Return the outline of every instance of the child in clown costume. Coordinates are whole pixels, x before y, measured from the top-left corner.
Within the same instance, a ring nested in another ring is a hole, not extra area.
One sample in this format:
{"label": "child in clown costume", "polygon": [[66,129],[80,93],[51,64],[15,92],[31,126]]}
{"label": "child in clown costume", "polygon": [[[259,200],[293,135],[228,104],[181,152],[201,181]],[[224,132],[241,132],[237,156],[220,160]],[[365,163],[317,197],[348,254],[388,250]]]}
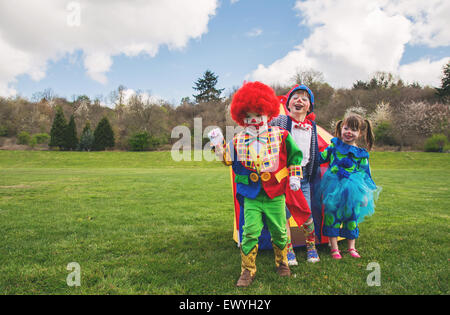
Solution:
{"label": "child in clown costume", "polygon": [[[317,130],[315,122],[314,107],[314,93],[305,85],[300,85],[294,87],[289,93],[286,105],[288,111],[288,115],[281,115],[271,121],[270,125],[280,127],[288,130],[303,153],[303,159],[301,164],[303,171],[303,177],[301,181],[301,188],[311,210],[311,186],[318,177],[319,157],[319,153]],[[314,263],[320,261],[315,245],[315,231],[320,232],[321,228],[320,221],[321,213],[321,209],[312,209],[312,215],[300,228],[304,234],[307,252],[307,262]],[[290,238],[288,241],[288,259],[289,265],[298,265]],[[289,209],[287,211],[289,217]],[[316,216],[315,221],[313,216]],[[321,237],[319,232],[318,237]]]}
{"label": "child in clown costume", "polygon": [[269,127],[267,123],[279,114],[279,101],[274,91],[269,87],[259,82],[250,82],[244,84],[234,95],[230,108],[232,119],[245,129],[236,135],[228,145],[224,145],[223,138],[219,130],[213,130],[209,135],[212,143],[215,147],[216,154],[223,156],[225,165],[231,165],[235,174],[236,189],[237,197],[244,201],[244,222],[241,246],[241,274],[236,285],[240,287],[245,287],[251,284],[256,274],[256,259],[258,248],[258,238],[264,225],[264,219],[271,234],[277,272],[281,276],[290,276],[290,271],[287,259],[287,240],[285,204],[290,206],[292,216],[300,226],[310,217],[310,211],[306,201],[300,189],[302,153],[289,133],[285,130],[278,127]]}
{"label": "child in clown costume", "polygon": [[369,151],[374,143],[374,138],[371,125],[369,121],[356,114],[350,114],[336,124],[335,137],[331,140],[331,144],[321,153],[320,163],[329,162],[329,166],[322,179],[318,188],[316,198],[321,198],[324,206],[324,218],[323,235],[330,237],[331,255],[333,259],[342,259],[338,248],[337,237],[345,237],[348,241],[348,253],[355,258],[361,258],[355,247],[355,241],[359,236],[358,224],[362,222],[365,216],[371,216],[374,212],[374,203],[381,189],[376,186],[371,176],[369,164],[369,153],[363,148],[357,147],[356,142],[363,134]]}

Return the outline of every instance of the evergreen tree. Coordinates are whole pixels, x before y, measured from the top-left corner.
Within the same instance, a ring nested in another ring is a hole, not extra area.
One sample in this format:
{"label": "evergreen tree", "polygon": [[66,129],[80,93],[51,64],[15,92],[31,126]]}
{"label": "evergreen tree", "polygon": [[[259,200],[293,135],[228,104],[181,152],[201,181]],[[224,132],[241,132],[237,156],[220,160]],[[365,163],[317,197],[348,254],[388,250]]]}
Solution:
{"label": "evergreen tree", "polygon": [[212,101],[214,102],[221,101],[220,95],[224,89],[216,89],[216,85],[218,81],[218,76],[208,69],[204,74],[203,77],[198,79],[195,83],[194,89],[199,92],[197,95],[193,95],[197,103],[208,102]]}
{"label": "evergreen tree", "polygon": [[92,131],[91,128],[90,123],[91,122],[87,121],[84,128],[83,129],[82,134],[88,131]]}
{"label": "evergreen tree", "polygon": [[66,128],[65,135],[65,142],[64,146],[66,150],[76,150],[78,145],[78,140],[75,121],[73,116],[72,114],[69,123]]}
{"label": "evergreen tree", "polygon": [[114,147],[115,144],[114,133],[108,120],[105,116],[98,124],[94,132],[94,138],[93,149],[95,150],[99,150],[99,151]]}
{"label": "evergreen tree", "polygon": [[145,151],[149,149],[151,144],[151,137],[148,132],[144,131],[143,132],[139,132],[132,135],[129,139],[129,144],[132,152],[133,151]]}
{"label": "evergreen tree", "polygon": [[94,135],[90,127],[90,123],[88,122],[87,122],[83,130],[80,140],[78,148],[81,151],[91,151],[93,147],[94,139]]}
{"label": "evergreen tree", "polygon": [[59,147],[60,149],[64,149],[65,145],[65,135],[67,124],[67,122],[62,109],[59,105],[56,109],[56,112],[51,129],[50,136],[50,140],[49,147]]}
{"label": "evergreen tree", "polygon": [[436,88],[438,97],[439,97],[441,101],[445,103],[450,102],[450,61],[444,66],[443,71],[443,77],[441,81],[442,83],[441,88]]}

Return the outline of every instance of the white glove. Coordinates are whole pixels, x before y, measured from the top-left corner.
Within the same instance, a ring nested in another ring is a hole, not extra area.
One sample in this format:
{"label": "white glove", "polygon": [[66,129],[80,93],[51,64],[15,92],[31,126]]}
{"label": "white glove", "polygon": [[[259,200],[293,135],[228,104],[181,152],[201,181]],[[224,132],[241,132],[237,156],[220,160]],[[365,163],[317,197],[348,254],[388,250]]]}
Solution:
{"label": "white glove", "polygon": [[224,138],[220,128],[215,128],[208,133],[208,138],[210,139],[211,145],[211,146],[215,147],[216,151],[215,149],[216,154],[220,155],[223,154],[223,148]]}
{"label": "white glove", "polygon": [[209,138],[212,145],[213,146],[222,145],[223,143],[224,138],[220,128],[215,128],[208,133],[208,138]]}
{"label": "white glove", "polygon": [[289,179],[289,183],[291,190],[296,191],[298,191],[301,187],[301,179],[298,177],[294,176],[290,176]]}

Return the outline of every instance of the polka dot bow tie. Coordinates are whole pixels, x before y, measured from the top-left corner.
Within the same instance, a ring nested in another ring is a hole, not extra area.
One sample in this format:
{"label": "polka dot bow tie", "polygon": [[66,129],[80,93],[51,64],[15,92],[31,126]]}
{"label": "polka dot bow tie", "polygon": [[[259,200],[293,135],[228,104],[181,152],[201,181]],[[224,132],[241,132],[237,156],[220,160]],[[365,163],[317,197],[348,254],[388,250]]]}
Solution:
{"label": "polka dot bow tie", "polygon": [[293,123],[293,128],[297,129],[306,130],[310,130],[312,127],[312,125],[306,122],[302,123]]}

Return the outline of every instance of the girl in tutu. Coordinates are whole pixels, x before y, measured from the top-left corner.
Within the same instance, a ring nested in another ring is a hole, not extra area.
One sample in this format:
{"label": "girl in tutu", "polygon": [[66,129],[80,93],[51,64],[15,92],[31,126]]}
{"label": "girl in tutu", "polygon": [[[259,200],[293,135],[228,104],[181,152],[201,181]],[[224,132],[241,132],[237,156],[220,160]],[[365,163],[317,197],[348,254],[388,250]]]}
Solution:
{"label": "girl in tutu", "polygon": [[369,151],[374,143],[374,137],[370,121],[356,114],[350,114],[336,124],[335,137],[331,140],[331,144],[320,154],[320,165],[329,161],[329,165],[316,192],[318,197],[322,199],[324,207],[324,214],[323,235],[330,237],[331,254],[334,259],[341,259],[337,241],[338,236],[346,238],[348,242],[348,251],[353,258],[361,258],[355,247],[355,241],[359,234],[358,224],[363,221],[365,217],[374,214],[374,201],[378,197],[379,190],[372,179],[369,164],[369,154],[364,148],[360,148],[355,144],[362,135]]}

